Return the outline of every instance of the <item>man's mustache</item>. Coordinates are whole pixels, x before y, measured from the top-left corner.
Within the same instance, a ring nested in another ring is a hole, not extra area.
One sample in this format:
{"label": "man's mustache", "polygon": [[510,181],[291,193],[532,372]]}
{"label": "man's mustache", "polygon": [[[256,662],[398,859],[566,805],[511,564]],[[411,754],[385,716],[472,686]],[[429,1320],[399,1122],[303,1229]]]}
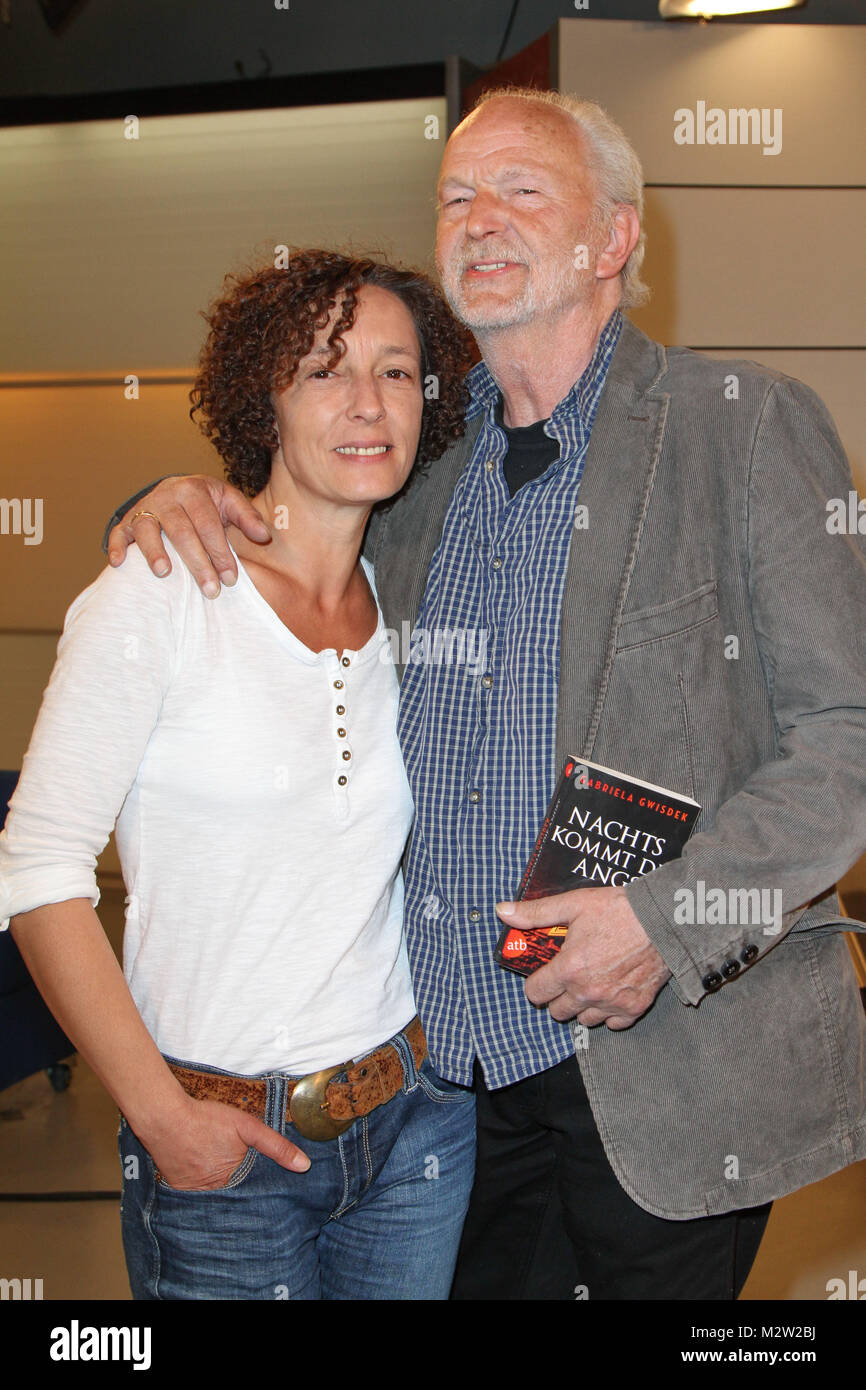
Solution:
{"label": "man's mustache", "polygon": [[511,263],[529,265],[531,261],[523,252],[517,253],[513,247],[490,246],[481,248],[477,247],[456,251],[452,254],[447,263],[451,269],[461,271],[472,265],[480,262],[501,261],[506,261]]}

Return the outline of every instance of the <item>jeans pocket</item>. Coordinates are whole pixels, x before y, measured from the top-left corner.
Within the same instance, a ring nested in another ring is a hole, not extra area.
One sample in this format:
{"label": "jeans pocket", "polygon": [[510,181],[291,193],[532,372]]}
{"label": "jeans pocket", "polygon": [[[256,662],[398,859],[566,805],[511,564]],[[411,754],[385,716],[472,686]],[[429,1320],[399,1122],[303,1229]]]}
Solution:
{"label": "jeans pocket", "polygon": [[259,1151],[250,1146],[239,1164],[230,1174],[225,1183],[215,1188],[176,1188],[165,1182],[158,1170],[151,1155],[121,1113],[118,1131],[118,1148],[125,1180],[139,1177],[143,1165],[150,1176],[156,1189],[168,1193],[187,1194],[203,1194],[224,1192],[237,1187],[248,1177],[254,1166]]}
{"label": "jeans pocket", "polygon": [[439,1076],[430,1062],[426,1057],[418,1074],[418,1083],[427,1095],[433,1100],[439,1102],[457,1102],[473,1100],[474,1092],[469,1088],[451,1082]]}
{"label": "jeans pocket", "polygon": [[154,1166],[154,1174],[156,1189],[162,1192],[185,1196],[189,1195],[204,1196],[221,1193],[238,1188],[247,1178],[252,1171],[259,1151],[250,1146],[239,1164],[228,1177],[224,1183],[217,1187],[199,1188],[178,1188],[168,1184]]}

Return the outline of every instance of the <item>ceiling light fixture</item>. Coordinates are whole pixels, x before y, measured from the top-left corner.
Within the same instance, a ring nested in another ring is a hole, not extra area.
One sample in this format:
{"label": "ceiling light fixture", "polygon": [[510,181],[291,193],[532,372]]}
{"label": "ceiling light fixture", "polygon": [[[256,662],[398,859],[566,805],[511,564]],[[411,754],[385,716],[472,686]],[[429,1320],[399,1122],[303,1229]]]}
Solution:
{"label": "ceiling light fixture", "polygon": [[659,0],[659,14],[662,19],[709,19],[719,17],[729,17],[778,10],[795,8],[804,4],[807,0]]}

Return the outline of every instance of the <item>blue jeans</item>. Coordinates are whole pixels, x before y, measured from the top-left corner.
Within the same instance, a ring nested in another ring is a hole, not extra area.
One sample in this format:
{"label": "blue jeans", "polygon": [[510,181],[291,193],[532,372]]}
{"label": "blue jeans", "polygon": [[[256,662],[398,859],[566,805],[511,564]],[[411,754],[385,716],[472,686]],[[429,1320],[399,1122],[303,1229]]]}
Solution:
{"label": "blue jeans", "polygon": [[[448,1295],[474,1173],[475,1129],[473,1092],[438,1078],[427,1057],[418,1071],[408,1044],[401,1033],[393,1040],[404,1067],[403,1090],[333,1140],[318,1142],[302,1138],[291,1123],[284,1123],[286,1076],[267,1073],[267,1124],[299,1145],[312,1161],[307,1173],[293,1173],[251,1148],[222,1189],[176,1190],[156,1178],[154,1161],[122,1116],[117,1140],[124,1174],[121,1213],[124,1248],[133,1298],[147,1300],[445,1300]],[[218,1070],[183,1061],[181,1065],[204,1071]]]}

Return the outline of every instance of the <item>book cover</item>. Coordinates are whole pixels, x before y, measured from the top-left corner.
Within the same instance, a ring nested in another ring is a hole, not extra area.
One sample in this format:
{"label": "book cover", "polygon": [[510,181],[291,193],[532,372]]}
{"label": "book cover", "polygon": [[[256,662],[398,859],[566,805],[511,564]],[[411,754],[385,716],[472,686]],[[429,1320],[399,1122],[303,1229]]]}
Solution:
{"label": "book cover", "polygon": [[[528,900],[587,886],[622,886],[679,856],[702,808],[692,799],[600,765],[569,756],[561,774],[515,899]],[[497,942],[494,959],[505,968],[526,977],[552,959],[562,946],[568,928],[559,925],[529,930],[505,926]]]}

